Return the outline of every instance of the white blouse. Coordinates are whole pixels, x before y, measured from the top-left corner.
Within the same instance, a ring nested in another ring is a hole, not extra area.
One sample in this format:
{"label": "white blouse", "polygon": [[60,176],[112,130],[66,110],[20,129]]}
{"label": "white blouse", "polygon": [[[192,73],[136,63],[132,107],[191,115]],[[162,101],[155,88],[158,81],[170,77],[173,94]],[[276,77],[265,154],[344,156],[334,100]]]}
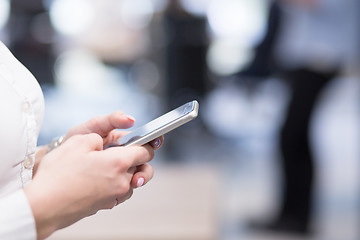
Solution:
{"label": "white blouse", "polygon": [[34,165],[37,140],[44,113],[44,101],[41,89],[33,75],[16,59],[2,42],[0,42],[0,110],[1,114],[0,123],[0,216],[0,239],[36,239],[36,231],[35,224],[31,209],[24,193],[23,188],[32,178],[32,170]]}

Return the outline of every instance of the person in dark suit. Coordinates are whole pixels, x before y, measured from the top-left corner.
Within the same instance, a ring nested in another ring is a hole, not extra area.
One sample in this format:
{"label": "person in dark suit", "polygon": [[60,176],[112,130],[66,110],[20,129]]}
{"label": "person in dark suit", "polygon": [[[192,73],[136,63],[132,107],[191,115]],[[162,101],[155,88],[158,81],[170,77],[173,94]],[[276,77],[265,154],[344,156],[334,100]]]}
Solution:
{"label": "person in dark suit", "polygon": [[289,0],[287,1],[273,1],[270,9],[268,25],[268,31],[264,39],[256,49],[256,54],[254,60],[247,70],[238,73],[239,77],[252,76],[263,78],[273,75],[286,81],[291,89],[291,96],[280,133],[280,151],[282,156],[280,160],[282,169],[283,185],[279,211],[271,222],[260,224],[256,223],[251,226],[263,229],[277,231],[283,231],[302,234],[307,234],[311,232],[311,223],[313,211],[313,196],[315,175],[314,158],[310,142],[310,132],[311,120],[321,94],[332,79],[339,75],[353,57],[354,43],[354,35],[348,26],[354,26],[351,17],[343,17],[344,12],[350,15],[357,15],[354,10],[358,0],[347,0],[343,2],[334,3],[330,1],[302,0]]}

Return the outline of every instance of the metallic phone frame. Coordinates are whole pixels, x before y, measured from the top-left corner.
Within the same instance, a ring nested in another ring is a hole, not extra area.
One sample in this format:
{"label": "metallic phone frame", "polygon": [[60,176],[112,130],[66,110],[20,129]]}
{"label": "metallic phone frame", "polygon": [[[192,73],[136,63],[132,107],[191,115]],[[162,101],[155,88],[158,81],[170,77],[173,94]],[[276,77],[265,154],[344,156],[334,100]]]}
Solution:
{"label": "metallic phone frame", "polygon": [[[124,142],[124,137],[127,138],[140,129],[146,125],[146,124],[136,129],[132,132],[124,136],[118,140],[118,145],[123,146],[142,145],[151,141],[158,137],[163,135],[188,122],[192,120],[198,116],[199,104],[196,100],[194,100],[183,105],[157,118],[148,123],[154,122],[158,120],[164,116],[174,111],[179,111],[183,107],[184,114],[178,118],[168,122],[164,124],[160,127],[142,136],[135,136]],[[188,108],[191,107],[191,109]]]}

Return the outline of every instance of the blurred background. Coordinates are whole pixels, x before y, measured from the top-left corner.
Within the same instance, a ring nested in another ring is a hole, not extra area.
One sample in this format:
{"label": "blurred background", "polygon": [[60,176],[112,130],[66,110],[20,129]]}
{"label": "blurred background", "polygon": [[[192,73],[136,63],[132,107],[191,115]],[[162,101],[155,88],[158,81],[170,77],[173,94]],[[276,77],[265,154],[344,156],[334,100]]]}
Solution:
{"label": "blurred background", "polygon": [[[38,144],[46,144],[54,137],[64,134],[69,128],[98,115],[104,115],[119,109],[137,118],[135,128],[188,101],[196,99],[200,104],[200,115],[196,120],[166,135],[165,145],[157,154],[153,162],[155,177],[145,188],[136,190],[132,199],[111,211],[103,211],[53,235],[50,239],[205,239],[231,240],[236,239],[302,239],[351,240],[360,238],[359,174],[360,152],[360,84],[359,80],[360,54],[360,5],[358,0],[278,0],[81,0],[0,0],[0,38],[23,64],[35,75],[43,89],[46,105],[45,117]],[[282,221],[287,204],[296,203],[290,220]],[[296,146],[308,145],[306,165],[302,165],[302,156]],[[300,159],[284,160],[284,148],[291,147],[286,151]],[[298,225],[296,212],[305,214]],[[311,193],[301,195],[303,184]],[[285,196],[294,192],[293,201]]]}

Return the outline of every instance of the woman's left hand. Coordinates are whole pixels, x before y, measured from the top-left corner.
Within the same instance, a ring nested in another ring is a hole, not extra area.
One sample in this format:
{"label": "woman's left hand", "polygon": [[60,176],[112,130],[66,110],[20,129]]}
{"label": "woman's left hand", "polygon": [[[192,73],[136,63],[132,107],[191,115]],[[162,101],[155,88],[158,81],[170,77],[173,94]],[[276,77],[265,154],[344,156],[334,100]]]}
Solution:
{"label": "woman's left hand", "polygon": [[90,120],[86,122],[71,128],[65,136],[63,141],[65,141],[72,136],[76,135],[80,135],[92,133],[96,133],[102,137],[105,145],[109,144],[124,135],[127,132],[118,131],[115,129],[126,129],[131,127],[135,124],[135,119],[131,116],[127,115],[120,111],[116,111],[106,116],[101,116],[95,117]]}

